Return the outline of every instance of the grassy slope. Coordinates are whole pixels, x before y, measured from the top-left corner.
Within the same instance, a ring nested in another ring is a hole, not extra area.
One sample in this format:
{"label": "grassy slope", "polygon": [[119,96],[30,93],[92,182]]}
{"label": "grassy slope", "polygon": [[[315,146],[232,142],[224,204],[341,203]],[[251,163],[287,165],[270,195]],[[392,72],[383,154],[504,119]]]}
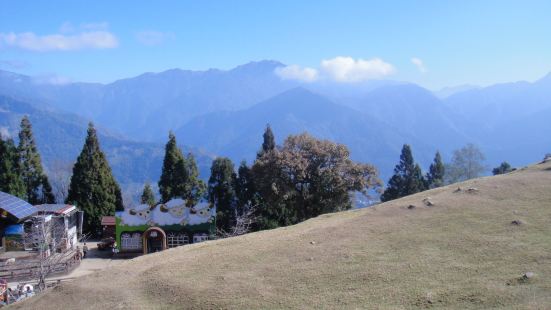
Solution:
{"label": "grassy slope", "polygon": [[[398,309],[436,306],[457,309],[502,307],[513,308],[551,308],[551,162],[537,165],[506,175],[478,179],[422,193],[367,209],[324,215],[295,226],[179,248],[131,260],[102,274],[94,274],[57,288],[48,293],[16,306],[38,309],[183,308],[383,308]],[[518,283],[517,278],[529,270],[537,275],[527,283]],[[453,192],[459,185],[463,188],[477,187],[478,193]],[[424,206],[421,201],[429,195],[435,204],[432,208]],[[525,223],[518,226],[510,224],[517,218]],[[415,209],[407,209],[410,204],[416,205]]]}

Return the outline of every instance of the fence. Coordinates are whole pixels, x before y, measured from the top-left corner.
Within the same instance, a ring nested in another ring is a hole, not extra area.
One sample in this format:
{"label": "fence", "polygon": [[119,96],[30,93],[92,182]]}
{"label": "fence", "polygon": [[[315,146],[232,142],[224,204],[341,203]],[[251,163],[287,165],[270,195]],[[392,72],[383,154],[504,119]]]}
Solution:
{"label": "fence", "polygon": [[[40,260],[36,259],[32,259],[28,260],[21,260],[10,263],[0,263],[0,279],[3,279],[7,281],[22,280],[34,279],[41,273]],[[43,274],[47,275],[68,273],[78,266],[80,263],[80,259],[77,259],[77,251],[72,250],[61,253],[53,254],[58,257],[52,257],[52,259],[47,259],[42,263],[44,264],[42,268],[44,268]]]}

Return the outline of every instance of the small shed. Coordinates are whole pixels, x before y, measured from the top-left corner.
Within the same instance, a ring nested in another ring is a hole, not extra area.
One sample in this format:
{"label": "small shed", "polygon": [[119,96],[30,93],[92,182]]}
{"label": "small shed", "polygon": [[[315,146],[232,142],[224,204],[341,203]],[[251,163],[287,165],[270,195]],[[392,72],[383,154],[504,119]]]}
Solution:
{"label": "small shed", "polygon": [[110,237],[115,238],[116,224],[116,220],[115,216],[103,216],[101,221],[102,229],[102,238],[106,238]]}
{"label": "small shed", "polygon": [[82,227],[83,213],[77,209],[75,205],[59,204],[43,204],[35,206],[37,210],[37,214],[35,217],[43,218],[46,222],[51,221],[51,225],[47,226],[53,229],[58,230],[58,234],[62,234],[62,238],[59,240],[60,244],[52,246],[58,251],[64,252],[65,250],[75,249],[78,243],[78,237],[82,231]]}

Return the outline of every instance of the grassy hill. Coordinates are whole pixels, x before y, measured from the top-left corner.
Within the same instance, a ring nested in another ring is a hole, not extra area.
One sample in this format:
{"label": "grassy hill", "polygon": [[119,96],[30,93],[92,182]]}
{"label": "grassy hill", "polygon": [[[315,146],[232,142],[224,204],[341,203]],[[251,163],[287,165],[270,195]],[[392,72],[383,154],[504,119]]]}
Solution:
{"label": "grassy hill", "polygon": [[[493,308],[542,309],[551,307],[551,161],[522,169],[509,174],[478,179],[422,193],[366,209],[324,215],[294,226],[178,248],[128,261],[101,274],[97,273],[63,285],[14,307],[34,309],[133,309],[228,308],[239,309],[262,308],[374,308],[395,309],[426,308],[484,309]],[[536,275],[525,282],[521,278],[527,271]],[[428,197],[434,206],[426,206],[422,200]],[[516,220],[520,225],[511,224]]]}

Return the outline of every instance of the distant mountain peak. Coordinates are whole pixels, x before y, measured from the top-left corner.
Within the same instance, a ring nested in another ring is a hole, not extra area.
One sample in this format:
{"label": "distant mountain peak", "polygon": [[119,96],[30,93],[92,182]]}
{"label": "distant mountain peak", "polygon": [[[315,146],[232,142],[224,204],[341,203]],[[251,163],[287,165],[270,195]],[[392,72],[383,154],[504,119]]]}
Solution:
{"label": "distant mountain peak", "polygon": [[236,72],[272,72],[275,68],[285,66],[284,64],[278,61],[272,60],[263,60],[259,61],[254,61],[241,65],[237,66],[229,71]]}
{"label": "distant mountain peak", "polygon": [[298,86],[285,91],[271,98],[290,98],[288,97],[295,99],[308,97],[315,98],[319,98],[324,101],[328,101],[328,99],[310,90],[300,86]]}

